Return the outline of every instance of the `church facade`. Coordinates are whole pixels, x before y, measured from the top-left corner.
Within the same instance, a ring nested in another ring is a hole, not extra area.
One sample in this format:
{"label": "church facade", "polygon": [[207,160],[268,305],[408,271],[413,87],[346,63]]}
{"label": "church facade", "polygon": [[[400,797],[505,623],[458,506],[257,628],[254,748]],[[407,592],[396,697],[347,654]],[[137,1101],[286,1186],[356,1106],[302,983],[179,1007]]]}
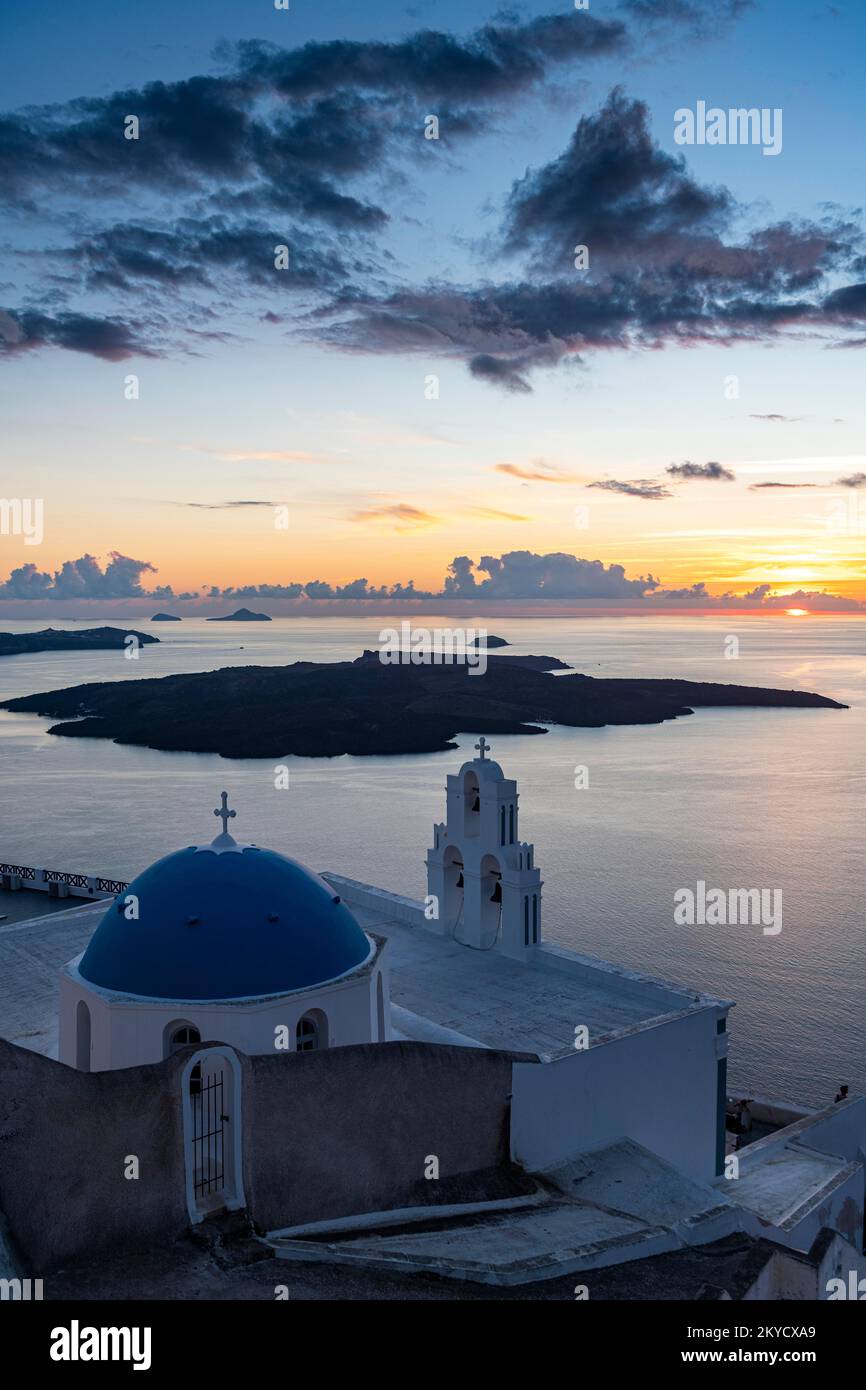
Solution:
{"label": "church facade", "polygon": [[[776,1102],[766,1108],[774,1130],[732,1157],[725,1129],[729,1002],[549,942],[542,931],[542,877],[533,843],[521,837],[519,793],[480,737],[473,756],[446,778],[444,819],[434,823],[423,901],[326,870],[319,875],[284,854],[235,839],[225,792],[215,839],[178,849],[144,870],[107,905],[101,901],[0,928],[0,1003],[21,1018],[0,1048],[0,1112],[18,1117],[0,1145],[0,1209],[38,1273],[80,1252],[82,1239],[118,1243],[170,1238],[180,1217],[195,1225],[219,1210],[246,1210],[259,1231],[274,1233],[375,1212],[429,1210],[431,1158],[444,1193],[484,1177],[494,1193],[520,1171],[525,1213],[558,1183],[567,1250],[539,1212],[539,1251],[519,1277],[541,1278],[540,1269],[598,1267],[743,1231],[805,1252],[824,1229],[858,1249],[863,1227],[866,1102],[856,1096],[818,1111]],[[137,1155],[155,1178],[132,1203],[116,1153]],[[502,1230],[501,1280],[513,1281],[520,1248]],[[67,1134],[62,1179],[52,1175],[57,1124]],[[31,1212],[49,1191],[57,1217],[34,1223]],[[61,1002],[45,985],[45,963],[55,961]],[[466,1268],[455,1244],[454,1268]]]}

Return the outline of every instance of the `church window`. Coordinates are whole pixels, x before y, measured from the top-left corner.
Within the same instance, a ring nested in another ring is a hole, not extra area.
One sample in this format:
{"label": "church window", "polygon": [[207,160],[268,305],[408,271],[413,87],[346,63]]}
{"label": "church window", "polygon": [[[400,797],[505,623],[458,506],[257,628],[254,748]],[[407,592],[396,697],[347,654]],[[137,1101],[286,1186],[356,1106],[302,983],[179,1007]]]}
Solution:
{"label": "church window", "polygon": [[297,1025],[296,1032],[296,1051],[301,1052],[309,1052],[327,1047],[327,1035],[324,1015],[319,1011],[302,1016]]}
{"label": "church window", "polygon": [[173,1054],[186,1046],[199,1043],[201,1039],[200,1031],[195,1026],[187,1024],[179,1024],[170,1030],[168,1042],[168,1056]]}
{"label": "church window", "polygon": [[529,939],[529,901],[528,897],[524,897],[523,903],[524,909],[524,944],[528,946],[530,944]]}
{"label": "church window", "polygon": [[505,845],[505,808],[503,805],[500,809],[500,845]]}
{"label": "church window", "polygon": [[509,808],[509,843],[514,843],[515,836],[514,815],[514,807],[512,803]]}

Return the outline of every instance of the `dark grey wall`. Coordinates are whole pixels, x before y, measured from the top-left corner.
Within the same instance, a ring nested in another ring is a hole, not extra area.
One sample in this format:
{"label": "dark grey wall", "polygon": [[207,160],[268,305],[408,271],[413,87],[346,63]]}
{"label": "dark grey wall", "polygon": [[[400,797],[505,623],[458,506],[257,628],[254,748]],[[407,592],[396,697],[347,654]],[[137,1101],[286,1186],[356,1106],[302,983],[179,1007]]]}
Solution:
{"label": "dark grey wall", "polygon": [[[475,1196],[471,1174],[508,1164],[512,1060],[535,1060],[525,1055],[410,1042],[345,1047],[317,1053],[249,1057],[238,1053],[243,1071],[244,1182],[247,1208],[261,1230],[354,1213]],[[194,1047],[154,1065],[87,1074],[0,1039],[0,1212],[6,1218],[25,1275],[39,1276],[69,1261],[109,1250],[144,1248],[173,1241],[187,1226],[180,1073]],[[428,1155],[439,1157],[440,1181],[426,1181],[423,1166]],[[140,1158],[140,1178],[124,1178],[126,1155]]]}
{"label": "dark grey wall", "polygon": [[[0,1039],[0,1209],[5,1215],[26,1273],[38,1276],[72,1258],[110,1249],[143,1247],[175,1237],[187,1225],[179,1076],[185,1054],[156,1065],[90,1074],[83,1073]],[[124,1158],[132,1153],[140,1159],[140,1177],[135,1181],[124,1178]]]}
{"label": "dark grey wall", "polygon": [[[340,1047],[323,1053],[244,1057],[245,1186],[248,1207],[255,1222],[265,1230],[311,1221],[467,1195],[465,1177],[472,1173],[509,1163],[509,1107],[513,1058],[536,1060],[521,1054],[410,1042]],[[440,1182],[425,1180],[424,1162],[427,1155],[439,1156]]]}

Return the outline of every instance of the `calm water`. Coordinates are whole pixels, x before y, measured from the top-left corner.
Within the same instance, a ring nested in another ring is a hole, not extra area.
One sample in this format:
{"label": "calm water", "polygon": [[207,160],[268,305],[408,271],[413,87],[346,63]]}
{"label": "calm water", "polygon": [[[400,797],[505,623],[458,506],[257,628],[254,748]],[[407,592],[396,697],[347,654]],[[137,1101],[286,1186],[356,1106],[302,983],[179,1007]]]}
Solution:
{"label": "calm water", "polygon": [[[549,939],[733,999],[731,1077],[733,1086],[817,1103],[831,1100],[840,1081],[866,1091],[866,930],[864,926],[863,826],[866,821],[866,623],[854,618],[767,619],[717,616],[698,618],[485,620],[519,651],[557,655],[589,674],[669,676],[815,690],[852,705],[849,711],[704,711],[664,726],[550,731],[543,736],[494,738],[494,755],[521,784],[521,837],[535,842],[544,878],[544,928]],[[2,796],[1,858],[129,878],[153,859],[180,846],[212,837],[219,791],[225,787],[238,811],[237,834],[325,867],[418,897],[424,892],[424,857],[433,822],[444,814],[444,779],[470,752],[475,736],[460,737],[460,752],[385,758],[290,759],[291,789],[275,791],[273,761],[234,762],[207,755],[172,754],[48,736],[49,719],[0,713]],[[161,642],[132,663],[117,653],[44,654],[0,659],[2,698],[92,680],[141,678],[224,666],[352,657],[375,642],[384,620],[286,620],[236,629],[195,620],[152,626]],[[709,886],[782,888],[785,915],[781,935],[765,937],[758,926],[674,926],[673,892],[702,878]],[[739,660],[724,659],[725,637],[733,632],[740,640]],[[579,763],[589,767],[589,788],[575,791],[574,770]],[[47,623],[2,623],[5,630],[33,630]]]}

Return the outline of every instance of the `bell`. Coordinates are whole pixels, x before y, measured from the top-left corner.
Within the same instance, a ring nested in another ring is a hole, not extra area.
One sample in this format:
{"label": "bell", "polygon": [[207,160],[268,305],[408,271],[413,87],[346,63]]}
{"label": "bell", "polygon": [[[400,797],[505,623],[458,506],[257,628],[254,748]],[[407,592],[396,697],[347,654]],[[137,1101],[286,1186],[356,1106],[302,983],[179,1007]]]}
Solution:
{"label": "bell", "polygon": [[464,888],[464,879],[462,871],[461,871],[456,882],[456,888]]}
{"label": "bell", "polygon": [[472,812],[476,812],[480,810],[480,799],[479,794],[476,793],[474,801],[471,808]]}
{"label": "bell", "polygon": [[502,901],[501,881],[497,880],[491,895],[489,901],[495,903],[501,903]]}

